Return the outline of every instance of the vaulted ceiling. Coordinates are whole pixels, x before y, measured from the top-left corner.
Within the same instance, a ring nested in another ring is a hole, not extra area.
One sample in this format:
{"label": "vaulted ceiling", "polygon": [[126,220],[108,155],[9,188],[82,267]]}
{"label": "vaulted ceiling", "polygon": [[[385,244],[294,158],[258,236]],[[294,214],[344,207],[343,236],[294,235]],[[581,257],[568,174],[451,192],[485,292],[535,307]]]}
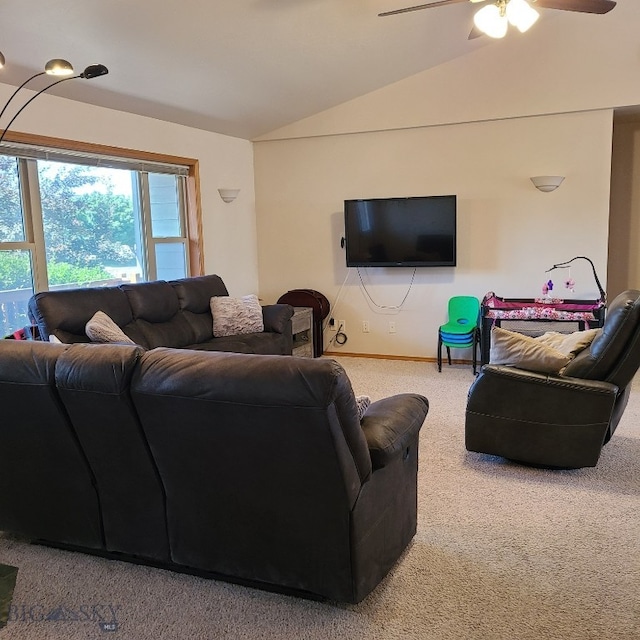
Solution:
{"label": "vaulted ceiling", "polygon": [[[60,57],[69,60],[79,72],[90,63],[101,62],[109,68],[109,75],[89,81],[79,80],[63,84],[51,93],[81,101],[216,132],[250,139],[483,47],[501,44],[486,37],[468,41],[475,7],[469,2],[383,18],[377,13],[417,3],[404,0],[146,0],[59,0],[54,3],[41,0],[3,0],[0,4],[0,48],[8,63],[0,72],[0,82],[16,86],[41,69],[47,60]],[[548,20],[570,20],[572,14],[546,9],[534,29],[544,29]],[[587,16],[594,24],[608,16]],[[506,37],[527,37],[516,32]]]}

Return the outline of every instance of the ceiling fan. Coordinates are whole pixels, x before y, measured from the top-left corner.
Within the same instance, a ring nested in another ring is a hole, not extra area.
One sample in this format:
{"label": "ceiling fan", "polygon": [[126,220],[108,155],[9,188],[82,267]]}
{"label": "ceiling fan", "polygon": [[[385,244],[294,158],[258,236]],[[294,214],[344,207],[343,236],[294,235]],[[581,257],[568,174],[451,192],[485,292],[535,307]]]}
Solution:
{"label": "ceiling fan", "polygon": [[474,15],[475,28],[469,35],[469,39],[485,34],[495,38],[500,38],[506,35],[508,24],[515,26],[522,32],[526,31],[537,21],[539,14],[532,5],[542,8],[597,14],[604,14],[612,10],[616,5],[615,0],[445,0],[437,0],[433,2],[384,12],[377,15],[383,17],[425,9],[469,1],[473,3],[485,5]]}

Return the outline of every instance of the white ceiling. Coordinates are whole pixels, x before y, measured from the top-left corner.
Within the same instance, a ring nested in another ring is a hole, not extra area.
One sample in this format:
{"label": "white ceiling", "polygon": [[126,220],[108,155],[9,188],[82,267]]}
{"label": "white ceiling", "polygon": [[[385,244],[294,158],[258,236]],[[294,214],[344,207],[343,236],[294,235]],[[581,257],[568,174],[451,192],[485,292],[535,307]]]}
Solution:
{"label": "white ceiling", "polygon": [[[376,17],[379,12],[420,3],[410,0],[194,0],[3,0],[0,4],[0,48],[8,63],[0,72],[0,82],[17,85],[41,69],[48,59],[60,57],[71,61],[78,72],[90,63],[104,63],[110,70],[109,75],[88,81],[80,80],[62,84],[51,93],[94,104],[249,139],[268,132],[487,45],[498,45],[486,37],[468,41],[475,7],[469,2],[383,18]],[[543,30],[545,21],[565,12],[541,10],[542,18],[534,28]],[[40,78],[28,86],[38,89],[46,79]],[[527,37],[516,32],[506,37]]]}

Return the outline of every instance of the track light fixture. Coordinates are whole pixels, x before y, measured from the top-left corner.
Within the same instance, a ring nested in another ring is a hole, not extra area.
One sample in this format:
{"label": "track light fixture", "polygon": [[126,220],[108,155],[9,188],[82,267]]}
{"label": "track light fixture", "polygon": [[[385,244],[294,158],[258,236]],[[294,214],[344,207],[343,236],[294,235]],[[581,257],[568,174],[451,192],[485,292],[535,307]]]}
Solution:
{"label": "track light fixture", "polygon": [[[2,142],[10,127],[21,112],[34,100],[41,94],[58,84],[65,81],[77,78],[92,79],[109,73],[107,67],[101,64],[93,64],[86,67],[82,73],[75,75],[73,67],[69,62],[63,59],[52,59],[45,64],[44,71],[35,74],[29,78],[18,87],[9,98],[0,112],[1,119],[7,108],[21,90],[28,84],[37,77],[44,75],[56,76],[61,78],[46,86],[35,94],[22,105],[4,128],[0,137],[0,143]],[[0,51],[0,68],[4,67],[5,61],[4,55]]]}
{"label": "track light fixture", "polygon": [[74,71],[73,66],[67,61],[63,59],[52,59],[47,62],[45,66],[45,73],[49,75],[59,76],[63,76],[72,75]]}

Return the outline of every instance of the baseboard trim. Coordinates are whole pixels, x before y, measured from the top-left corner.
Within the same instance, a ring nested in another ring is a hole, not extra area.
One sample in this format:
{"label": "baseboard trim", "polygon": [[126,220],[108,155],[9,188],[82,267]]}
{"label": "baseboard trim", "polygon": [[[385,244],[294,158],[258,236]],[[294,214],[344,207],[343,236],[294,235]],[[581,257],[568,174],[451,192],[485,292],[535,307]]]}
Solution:
{"label": "baseboard trim", "polygon": [[[438,358],[432,357],[406,356],[397,355],[377,354],[354,353],[350,352],[324,351],[323,355],[330,357],[339,356],[359,358],[382,359],[391,360],[410,361],[436,363]],[[472,365],[472,360],[452,359],[452,364]],[[448,365],[446,359],[443,359],[443,368]]]}

